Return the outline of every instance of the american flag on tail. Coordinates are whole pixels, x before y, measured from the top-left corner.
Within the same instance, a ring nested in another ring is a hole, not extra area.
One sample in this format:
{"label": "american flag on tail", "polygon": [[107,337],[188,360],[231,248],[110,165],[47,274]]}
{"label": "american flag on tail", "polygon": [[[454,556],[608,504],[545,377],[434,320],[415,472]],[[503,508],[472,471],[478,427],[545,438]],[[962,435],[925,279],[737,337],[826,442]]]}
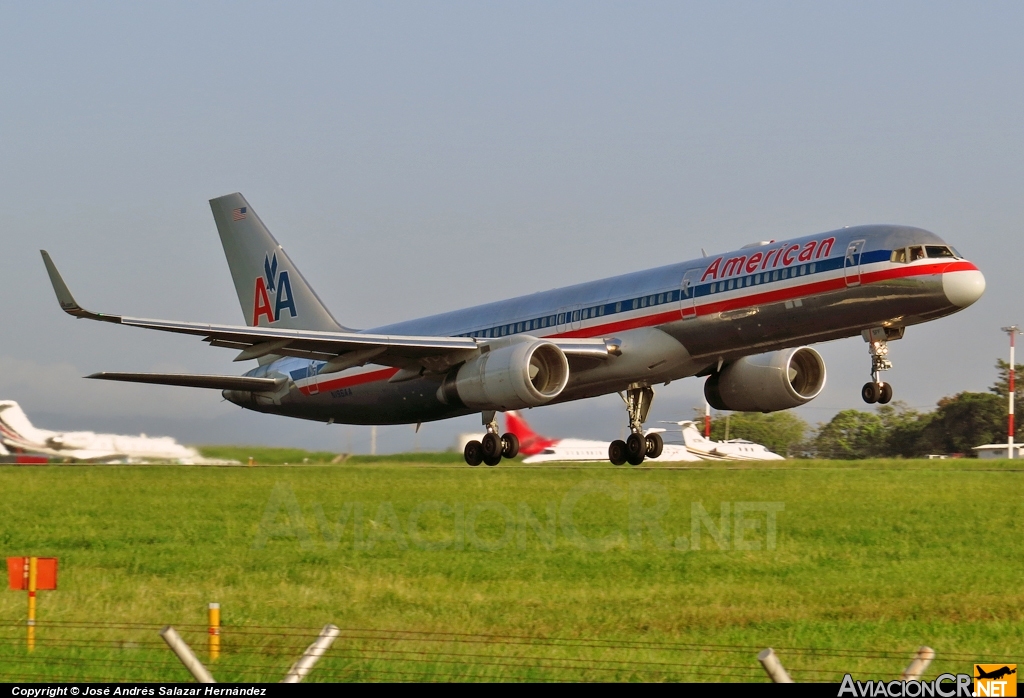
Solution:
{"label": "american flag on tail", "polygon": [[246,217],[247,207],[240,207],[242,208],[232,209],[232,221],[237,222],[245,219]]}

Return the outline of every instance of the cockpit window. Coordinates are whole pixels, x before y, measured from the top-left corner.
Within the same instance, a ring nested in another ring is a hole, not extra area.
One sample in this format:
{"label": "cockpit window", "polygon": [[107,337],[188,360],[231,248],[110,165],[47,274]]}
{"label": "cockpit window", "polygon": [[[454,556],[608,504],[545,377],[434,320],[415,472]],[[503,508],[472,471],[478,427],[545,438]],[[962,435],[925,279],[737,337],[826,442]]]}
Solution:
{"label": "cockpit window", "polygon": [[955,258],[955,256],[948,246],[930,245],[925,247],[926,249],[928,258]]}
{"label": "cockpit window", "polygon": [[962,257],[954,248],[943,245],[926,245],[924,246],[914,246],[893,250],[891,254],[891,261],[895,263],[908,263],[927,258],[930,259],[962,259]]}

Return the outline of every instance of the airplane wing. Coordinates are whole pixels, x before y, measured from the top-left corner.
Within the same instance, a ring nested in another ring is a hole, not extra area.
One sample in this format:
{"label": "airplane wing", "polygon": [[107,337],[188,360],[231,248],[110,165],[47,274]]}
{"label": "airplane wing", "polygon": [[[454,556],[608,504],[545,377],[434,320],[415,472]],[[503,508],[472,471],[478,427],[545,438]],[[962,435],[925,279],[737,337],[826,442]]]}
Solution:
{"label": "airplane wing", "polygon": [[[249,360],[272,354],[327,361],[320,373],[330,373],[369,363],[398,367],[403,369],[422,368],[432,371],[441,372],[476,355],[486,340],[476,338],[369,334],[356,332],[337,332],[210,324],[137,318],[89,311],[81,307],[75,300],[48,253],[41,249],[42,257],[61,309],[74,317],[201,337],[213,346],[240,349],[236,361]],[[550,340],[571,357],[603,358],[620,353],[618,340],[592,339],[560,339]],[[113,378],[113,374],[91,376],[92,377],[141,382],[166,382],[157,380],[140,381],[136,378]],[[215,387],[211,384],[202,385],[198,383],[173,383],[201,387]],[[137,374],[116,374],[124,376]]]}

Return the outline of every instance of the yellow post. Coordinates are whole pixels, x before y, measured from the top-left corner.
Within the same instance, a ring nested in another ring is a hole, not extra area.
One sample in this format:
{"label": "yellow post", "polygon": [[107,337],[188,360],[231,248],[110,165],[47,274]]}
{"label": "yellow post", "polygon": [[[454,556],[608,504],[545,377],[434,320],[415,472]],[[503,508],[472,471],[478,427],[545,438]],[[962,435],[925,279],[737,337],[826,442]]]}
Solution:
{"label": "yellow post", "polygon": [[209,603],[208,608],[209,633],[208,638],[208,648],[210,661],[214,661],[218,659],[220,654],[220,608],[219,603]]}
{"label": "yellow post", "polygon": [[30,557],[28,565],[28,609],[27,632],[27,647],[28,651],[34,651],[35,645],[36,601],[37,569],[37,557]]}

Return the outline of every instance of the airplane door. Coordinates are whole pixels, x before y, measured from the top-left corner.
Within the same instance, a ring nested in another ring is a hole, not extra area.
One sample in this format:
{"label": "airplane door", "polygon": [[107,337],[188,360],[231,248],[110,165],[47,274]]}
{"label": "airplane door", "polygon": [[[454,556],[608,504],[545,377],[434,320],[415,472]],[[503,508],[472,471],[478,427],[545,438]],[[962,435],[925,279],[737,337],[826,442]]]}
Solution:
{"label": "airplane door", "polygon": [[319,378],[318,372],[322,364],[315,362],[311,362],[309,369],[309,375],[311,379],[308,385],[310,395],[314,395],[318,394],[319,390],[318,382]]}
{"label": "airplane door", "polygon": [[563,308],[558,311],[556,319],[556,332],[560,334],[565,332],[568,330],[571,323],[571,318],[572,310],[569,308]]}
{"label": "airplane door", "polygon": [[680,307],[682,319],[691,319],[696,317],[695,296],[695,291],[699,276],[702,272],[699,268],[686,271],[681,282],[680,293]]}
{"label": "airplane door", "polygon": [[582,312],[581,307],[578,305],[573,307],[571,318],[571,329],[575,331],[580,329],[582,325]]}
{"label": "airplane door", "polygon": [[861,254],[865,245],[865,240],[857,240],[850,243],[847,250],[844,262],[844,270],[846,285],[848,287],[852,287],[860,285],[861,281]]}

